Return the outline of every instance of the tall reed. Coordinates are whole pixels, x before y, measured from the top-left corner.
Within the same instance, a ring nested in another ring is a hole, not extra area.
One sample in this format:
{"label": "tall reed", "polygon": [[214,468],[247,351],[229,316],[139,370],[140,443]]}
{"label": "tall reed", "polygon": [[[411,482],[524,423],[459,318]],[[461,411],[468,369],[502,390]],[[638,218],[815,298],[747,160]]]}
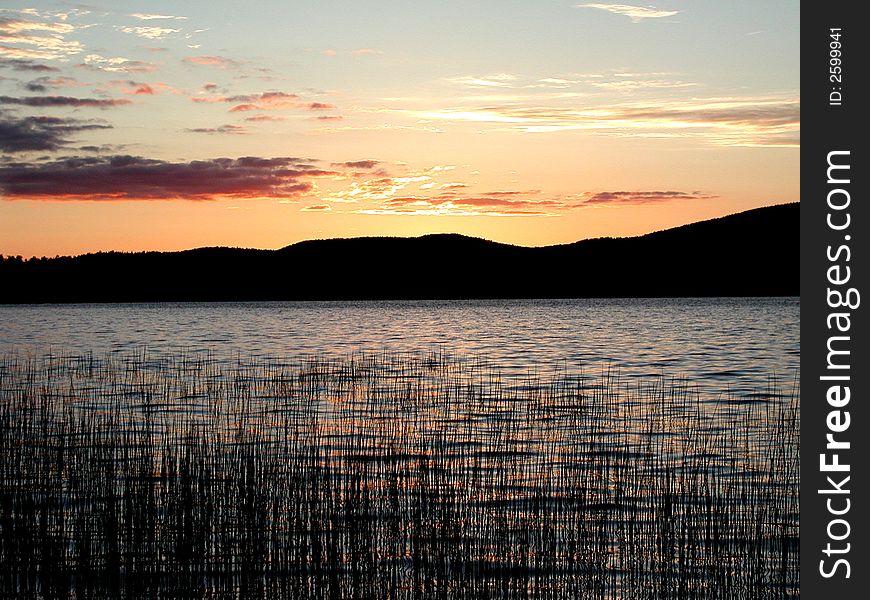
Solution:
{"label": "tall reed", "polygon": [[663,379],[629,386],[610,371],[594,377],[561,372],[522,381],[504,378],[483,360],[438,354],[354,356],[339,360],[312,358],[296,362],[263,359],[226,365],[200,353],[153,361],[143,354],[118,359],[56,355],[33,357],[11,354],[0,359],[0,589],[2,597],[175,598],[774,598],[798,595],[798,403],[797,393],[782,395],[775,382],[751,400],[702,397],[689,382]]}

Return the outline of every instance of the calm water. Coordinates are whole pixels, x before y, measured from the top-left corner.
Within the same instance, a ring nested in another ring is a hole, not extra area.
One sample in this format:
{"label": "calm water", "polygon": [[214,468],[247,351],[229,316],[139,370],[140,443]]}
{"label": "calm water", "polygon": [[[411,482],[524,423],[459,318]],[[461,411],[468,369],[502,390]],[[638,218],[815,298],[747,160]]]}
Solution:
{"label": "calm water", "polygon": [[678,376],[690,378],[707,394],[745,396],[764,388],[774,374],[788,389],[799,368],[799,298],[726,298],[718,299],[502,300],[369,302],[281,302],[0,306],[0,353],[15,349],[38,354],[47,350],[123,354],[146,347],[151,356],[206,349],[222,360],[263,356],[295,358],[313,354],[340,356],[362,352],[417,352],[438,347],[457,355],[481,355],[506,374],[547,373],[556,366],[598,374],[608,365],[618,367],[622,377]]}
{"label": "calm water", "polygon": [[[0,307],[0,356],[0,407],[0,518],[0,545],[10,576],[0,579],[0,596],[127,598],[500,598],[538,599],[671,597],[756,599],[799,596],[798,554],[799,397],[791,393],[799,362],[798,299],[714,299],[27,306]],[[123,360],[81,360],[73,355],[90,352]],[[618,368],[623,380],[600,376],[607,366]],[[690,387],[658,379],[661,375],[687,378]],[[558,377],[524,378],[530,371],[545,375],[564,368]],[[778,394],[767,393],[773,375],[779,378]],[[459,358],[419,353],[436,349]]]}

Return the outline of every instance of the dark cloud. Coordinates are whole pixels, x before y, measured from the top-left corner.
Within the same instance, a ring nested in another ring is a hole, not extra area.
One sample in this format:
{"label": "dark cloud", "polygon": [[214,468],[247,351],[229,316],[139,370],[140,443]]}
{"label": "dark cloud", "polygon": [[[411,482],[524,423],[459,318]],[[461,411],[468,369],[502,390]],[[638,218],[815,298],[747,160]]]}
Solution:
{"label": "dark cloud", "polygon": [[108,124],[93,120],[83,120],[41,116],[32,116],[21,118],[13,118],[0,113],[0,150],[6,152],[55,151],[69,143],[67,136],[81,131],[112,128]]}
{"label": "dark cloud", "polygon": [[243,134],[247,134],[248,130],[244,127],[238,125],[228,124],[213,128],[196,128],[186,129],[186,131],[194,133],[219,134],[233,134],[238,135]]}
{"label": "dark cloud", "polygon": [[340,162],[332,163],[332,166],[353,168],[370,169],[381,163],[377,160],[359,160],[357,161],[352,161]]}
{"label": "dark cloud", "polygon": [[41,76],[25,84],[25,89],[31,92],[45,92],[52,88],[72,86],[78,83],[74,78],[68,77],[59,77]]}
{"label": "dark cloud", "polygon": [[311,102],[304,107],[310,110],[330,110],[335,108],[334,104],[318,102]]}
{"label": "dark cloud", "polygon": [[246,117],[245,121],[255,122],[272,121],[283,121],[286,119],[280,116],[266,115],[254,115],[256,116]]}
{"label": "dark cloud", "polygon": [[57,72],[61,69],[51,66],[25,59],[4,59],[0,61],[0,67],[10,68],[16,71],[27,72]]}
{"label": "dark cloud", "polygon": [[124,146],[122,145],[105,144],[99,146],[91,145],[87,145],[78,147],[77,150],[83,152],[95,153],[99,153],[106,154],[112,152],[118,152]]}
{"label": "dark cloud", "polygon": [[77,157],[37,163],[0,166],[0,190],[7,199],[78,200],[124,200],[169,199],[210,200],[221,198],[288,198],[304,194],[313,188],[310,178],[338,174],[307,164],[300,164],[300,159],[289,157],[272,158],[246,157],[237,159],[223,158],[185,162],[170,162],[133,156],[118,155],[107,157]]}
{"label": "dark cloud", "polygon": [[643,204],[658,203],[676,200],[689,201],[715,198],[716,196],[706,194],[696,191],[691,192],[675,191],[622,191],[589,193],[581,205],[586,204]]}
{"label": "dark cloud", "polygon": [[0,104],[7,104],[20,105],[34,107],[81,107],[108,108],[123,105],[130,104],[131,100],[121,99],[111,99],[79,98],[63,96],[46,96],[20,97],[0,96]]}

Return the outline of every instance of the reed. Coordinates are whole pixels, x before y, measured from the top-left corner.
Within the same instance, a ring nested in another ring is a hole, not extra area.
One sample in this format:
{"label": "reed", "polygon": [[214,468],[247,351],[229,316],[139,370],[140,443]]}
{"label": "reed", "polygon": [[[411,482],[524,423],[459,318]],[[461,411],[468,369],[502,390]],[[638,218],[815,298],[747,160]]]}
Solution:
{"label": "reed", "polygon": [[624,384],[612,371],[593,376],[562,371],[521,381],[505,378],[483,360],[442,354],[353,356],[343,359],[310,358],[294,362],[262,359],[227,364],[198,353],[154,360],[142,353],[123,358],[8,354],[0,364],[0,596],[103,598],[682,598],[751,599],[799,596],[798,557],[798,394],[781,394],[775,380],[750,402],[702,396],[688,381],[663,379],[639,384]]}

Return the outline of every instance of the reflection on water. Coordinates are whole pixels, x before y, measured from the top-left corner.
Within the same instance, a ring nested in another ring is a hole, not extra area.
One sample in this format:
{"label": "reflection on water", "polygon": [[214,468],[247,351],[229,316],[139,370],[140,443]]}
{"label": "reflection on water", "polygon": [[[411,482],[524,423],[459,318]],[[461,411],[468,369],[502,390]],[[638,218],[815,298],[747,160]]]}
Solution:
{"label": "reflection on water", "polygon": [[799,302],[798,298],[726,299],[504,300],[373,302],[285,302],[0,306],[0,352],[15,348],[42,353],[46,348],[77,353],[126,353],[147,347],[150,355],[175,355],[180,350],[210,350],[217,358],[320,355],[345,356],[353,352],[417,352],[440,347],[452,353],[483,356],[506,374],[548,373],[556,366],[598,374],[609,365],[617,366],[624,379],[682,375],[699,385],[705,394],[742,396],[759,390],[773,374],[788,382],[796,376],[799,360]]}
{"label": "reflection on water", "polygon": [[8,355],[0,364],[0,552],[3,559],[0,594],[49,597],[334,598],[779,598],[798,594],[798,399],[787,390],[760,387],[755,398],[704,399],[689,382],[658,379],[646,382],[557,373],[546,379],[503,377],[481,361],[428,354],[234,363],[195,353],[185,358],[141,355],[103,361],[93,357]]}

